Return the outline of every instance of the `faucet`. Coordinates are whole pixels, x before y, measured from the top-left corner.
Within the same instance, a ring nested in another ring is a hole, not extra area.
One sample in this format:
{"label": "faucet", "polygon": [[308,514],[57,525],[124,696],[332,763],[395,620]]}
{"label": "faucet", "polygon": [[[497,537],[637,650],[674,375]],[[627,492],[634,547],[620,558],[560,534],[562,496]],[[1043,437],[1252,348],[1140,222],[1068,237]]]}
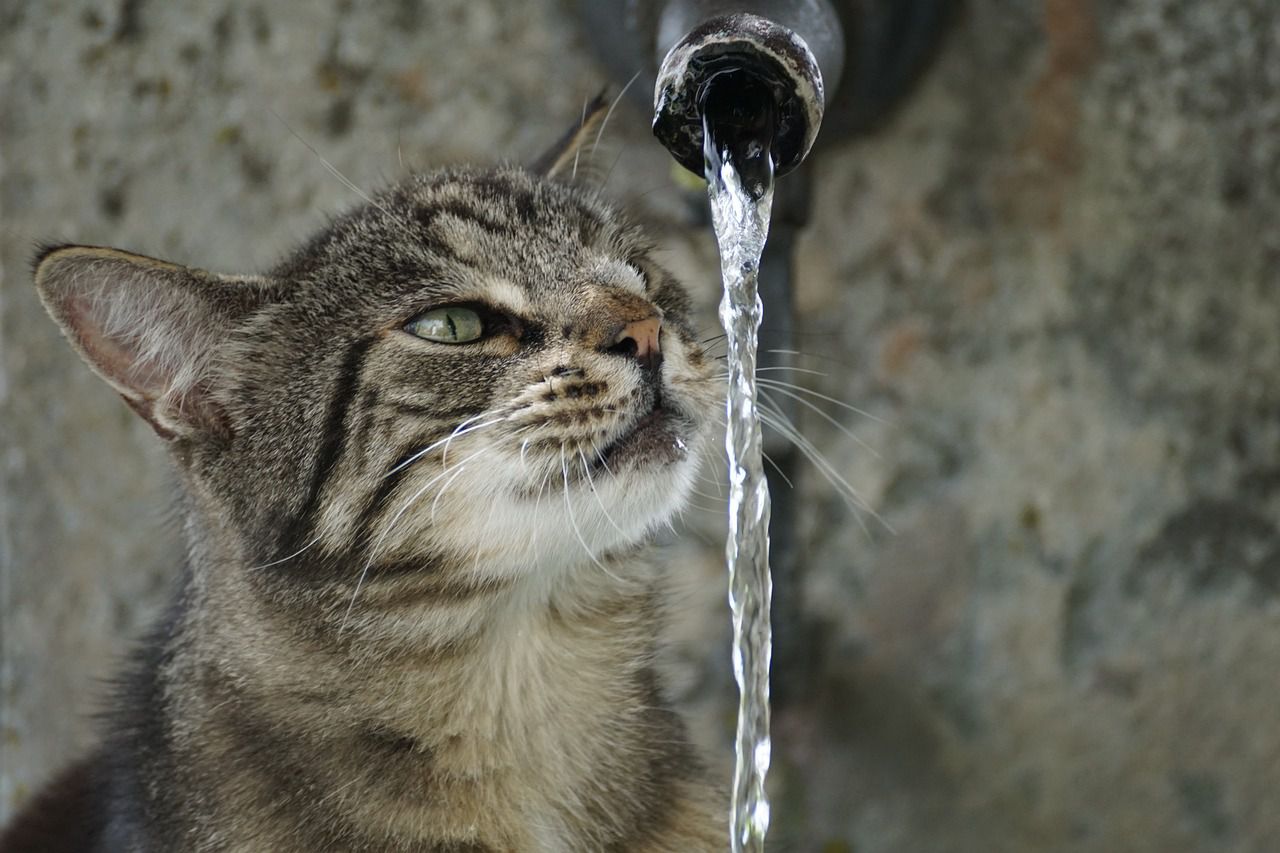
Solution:
{"label": "faucet", "polygon": [[[811,152],[839,139],[872,132],[891,116],[931,60],[962,0],[579,0],[580,18],[600,59],[618,81],[641,83],[628,87],[634,99],[653,109],[653,133],[680,165],[701,177],[704,173],[704,126],[713,123],[716,141],[738,147],[734,163],[794,176],[777,184],[769,236],[760,265],[759,291],[764,307],[759,365],[786,380],[793,353],[792,255],[798,234],[808,221],[810,190],[807,168],[799,168]],[[770,525],[774,636],[773,706],[780,708],[799,698],[821,664],[817,628],[803,617],[792,483],[796,482],[801,457],[794,445],[766,432],[766,451],[774,464],[767,471],[773,501]],[[789,396],[777,402],[784,415],[795,422],[799,405]]]}
{"label": "faucet", "polygon": [[579,0],[579,15],[593,48],[616,80],[626,82],[637,76],[639,85],[628,90],[635,99],[654,110],[654,131],[678,162],[702,176],[701,147],[690,151],[689,140],[700,138],[701,128],[688,126],[696,100],[687,99],[720,70],[716,56],[731,53],[775,86],[782,101],[799,106],[802,123],[789,130],[788,156],[779,156],[778,175],[796,168],[815,142],[819,124],[825,121],[824,144],[875,130],[892,114],[932,59],[945,31],[955,17],[963,0],[610,0]]}
{"label": "faucet", "polygon": [[[838,21],[828,3],[777,4],[770,17],[743,11],[720,12],[713,8],[727,4],[700,4],[709,8],[694,8],[688,3],[674,3],[666,8],[658,22],[658,45],[672,41],[658,69],[654,97],[653,133],[679,163],[699,175],[703,174],[704,126],[714,122],[726,131],[716,135],[728,144],[768,153],[774,175],[784,175],[799,165],[815,141],[825,107],[824,76],[836,79],[843,62],[843,35]],[[750,161],[752,152],[743,151],[735,162]]]}

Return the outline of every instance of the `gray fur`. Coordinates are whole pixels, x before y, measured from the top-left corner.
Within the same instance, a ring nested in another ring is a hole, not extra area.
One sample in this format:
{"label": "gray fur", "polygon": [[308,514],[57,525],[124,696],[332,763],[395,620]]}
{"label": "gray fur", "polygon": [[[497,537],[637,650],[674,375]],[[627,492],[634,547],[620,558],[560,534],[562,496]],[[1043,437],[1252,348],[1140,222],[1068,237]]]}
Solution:
{"label": "gray fur", "polygon": [[[93,849],[233,851],[694,851],[723,849],[722,802],[705,780],[654,674],[653,653],[661,621],[661,575],[641,554],[646,540],[683,502],[719,395],[687,320],[685,293],[655,262],[640,233],[598,197],[514,169],[452,172],[410,178],[340,219],[270,273],[253,279],[215,276],[112,250],[57,246],[41,255],[35,276],[43,299],[86,360],[169,442],[184,486],[189,569],[182,596],[128,682],[106,751],[96,766],[110,801]],[[435,344],[406,334],[403,325],[428,307],[458,303],[492,306],[501,332],[473,345]],[[627,354],[619,328],[660,312],[663,360],[656,376]],[[657,405],[654,424],[617,445]]]}

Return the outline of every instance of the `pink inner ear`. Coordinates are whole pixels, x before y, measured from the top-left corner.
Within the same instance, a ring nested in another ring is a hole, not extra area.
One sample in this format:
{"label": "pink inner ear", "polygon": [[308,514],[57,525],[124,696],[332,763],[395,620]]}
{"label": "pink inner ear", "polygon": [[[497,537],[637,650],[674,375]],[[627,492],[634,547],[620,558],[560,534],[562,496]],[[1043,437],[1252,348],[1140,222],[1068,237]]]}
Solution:
{"label": "pink inner ear", "polygon": [[72,296],[64,302],[65,319],[90,361],[124,395],[135,400],[153,401],[168,391],[171,377],[166,377],[155,361],[146,359],[136,345],[138,339],[131,335],[112,336],[105,334],[100,318],[95,316],[92,297]]}
{"label": "pink inner ear", "polygon": [[38,261],[35,279],[45,306],[92,369],[103,378],[165,438],[228,433],[232,426],[215,399],[212,354],[237,319],[252,309],[266,292],[262,279],[222,278],[115,249],[86,246],[67,246],[51,249]]}

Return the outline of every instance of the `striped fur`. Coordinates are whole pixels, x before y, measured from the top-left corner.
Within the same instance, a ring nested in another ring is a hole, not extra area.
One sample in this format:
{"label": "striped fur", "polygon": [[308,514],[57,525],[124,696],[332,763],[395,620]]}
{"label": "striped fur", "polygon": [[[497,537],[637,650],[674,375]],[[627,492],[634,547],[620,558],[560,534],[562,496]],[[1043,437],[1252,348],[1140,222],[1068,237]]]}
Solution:
{"label": "striped fur", "polygon": [[[686,317],[685,293],[652,259],[643,237],[600,198],[512,169],[412,177],[337,221],[275,270],[257,279],[226,279],[118,253],[104,266],[105,250],[61,246],[37,260],[36,285],[75,346],[168,439],[185,486],[190,567],[179,601],[127,681],[104,752],[94,765],[104,809],[83,850],[196,851],[707,851],[724,849],[721,800],[705,779],[655,676],[653,656],[661,621],[661,574],[643,555],[644,542],[684,501],[718,395]],[[401,331],[408,319],[435,305],[482,304],[502,318],[499,334],[465,347],[433,344]],[[656,311],[662,313],[662,367],[655,373],[614,346],[621,326]],[[127,361],[143,339],[156,368],[140,375]],[[111,307],[110,329],[84,306]],[[181,358],[198,351],[198,382]]]}

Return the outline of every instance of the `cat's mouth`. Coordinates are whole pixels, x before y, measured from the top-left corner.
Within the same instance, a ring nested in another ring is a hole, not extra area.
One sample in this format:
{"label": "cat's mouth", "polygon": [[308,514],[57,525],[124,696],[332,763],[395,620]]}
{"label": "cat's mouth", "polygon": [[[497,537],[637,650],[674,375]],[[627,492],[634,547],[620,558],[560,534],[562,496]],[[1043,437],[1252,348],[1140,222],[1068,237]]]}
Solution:
{"label": "cat's mouth", "polygon": [[654,397],[651,407],[628,428],[599,452],[596,463],[598,467],[615,472],[628,467],[645,464],[670,464],[684,459],[689,451],[684,437],[686,417],[668,404],[667,405],[659,394]]}

